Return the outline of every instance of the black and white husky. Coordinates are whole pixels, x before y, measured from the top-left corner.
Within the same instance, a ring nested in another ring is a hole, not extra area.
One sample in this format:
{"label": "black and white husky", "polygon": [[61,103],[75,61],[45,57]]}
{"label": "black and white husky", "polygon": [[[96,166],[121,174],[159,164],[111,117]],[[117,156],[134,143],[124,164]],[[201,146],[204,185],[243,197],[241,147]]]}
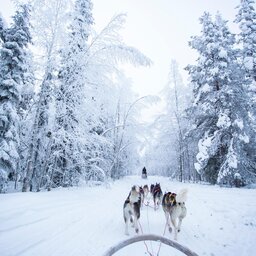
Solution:
{"label": "black and white husky", "polygon": [[138,224],[138,220],[140,217],[141,197],[140,190],[139,186],[133,186],[127,198],[124,203],[123,210],[123,215],[125,223],[125,234],[129,236],[128,227],[129,222],[132,223],[132,224],[135,229],[136,233],[140,232],[139,231]]}
{"label": "black and white husky", "polygon": [[152,189],[152,192],[154,204],[154,209],[156,210],[158,209],[160,204],[162,200],[163,194],[161,188],[160,183],[156,183]]}
{"label": "black and white husky", "polygon": [[[164,211],[166,219],[166,223],[167,223],[169,227],[169,231],[172,232],[171,223],[174,229],[174,239],[177,240],[177,232],[180,232],[182,221],[185,217],[187,213],[187,208],[186,210],[185,201],[187,200],[187,196],[188,190],[186,189],[182,189],[177,195],[174,193],[168,192],[164,194],[162,202],[163,211]],[[178,223],[177,225],[177,221],[178,219]]]}

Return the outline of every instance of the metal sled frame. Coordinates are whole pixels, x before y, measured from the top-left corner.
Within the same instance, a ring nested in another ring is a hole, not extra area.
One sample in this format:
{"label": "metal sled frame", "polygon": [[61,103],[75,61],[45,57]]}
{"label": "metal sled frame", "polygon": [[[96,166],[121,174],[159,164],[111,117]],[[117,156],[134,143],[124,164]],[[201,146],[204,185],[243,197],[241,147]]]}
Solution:
{"label": "metal sled frame", "polygon": [[125,247],[131,244],[142,241],[151,241],[162,242],[162,243],[172,247],[180,251],[186,255],[189,256],[200,256],[186,247],[176,242],[166,238],[165,237],[151,234],[147,234],[149,235],[141,235],[133,237],[129,239],[125,240],[110,248],[103,256],[111,256],[116,252]]}

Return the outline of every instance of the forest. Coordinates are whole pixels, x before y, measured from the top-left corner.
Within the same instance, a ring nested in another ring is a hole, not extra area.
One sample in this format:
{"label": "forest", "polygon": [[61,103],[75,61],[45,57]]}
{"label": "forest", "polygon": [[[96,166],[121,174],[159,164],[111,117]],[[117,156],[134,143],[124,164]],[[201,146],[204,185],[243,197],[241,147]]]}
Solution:
{"label": "forest", "polygon": [[[138,67],[142,66],[150,68],[152,60],[138,49],[125,43],[120,35],[120,30],[125,26],[126,14],[116,14],[98,34],[94,31],[93,0],[32,0],[18,6],[10,25],[0,15],[0,193],[15,191],[35,191],[50,190],[54,188],[103,183],[109,180],[115,180],[131,174],[144,162],[151,171],[151,174],[165,176],[181,182],[203,182],[231,187],[245,186],[256,182],[256,16],[254,0],[242,0],[237,8],[237,13],[233,22],[237,24],[240,32],[232,33],[221,13],[212,14],[205,12],[199,19],[201,30],[200,35],[192,35],[188,44],[198,57],[195,63],[188,63],[185,69],[189,75],[189,81],[184,83],[176,60],[170,60],[169,81],[160,95],[147,95],[139,97],[131,88],[131,80],[126,75],[121,66],[126,63]],[[141,111],[158,102],[160,97],[164,102],[164,109],[151,124],[142,124],[141,119]]]}

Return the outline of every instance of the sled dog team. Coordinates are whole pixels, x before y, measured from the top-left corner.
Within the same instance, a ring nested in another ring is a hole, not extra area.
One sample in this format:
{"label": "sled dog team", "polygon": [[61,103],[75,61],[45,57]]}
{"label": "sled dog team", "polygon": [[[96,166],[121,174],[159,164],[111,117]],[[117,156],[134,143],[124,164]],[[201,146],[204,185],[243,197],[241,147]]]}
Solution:
{"label": "sled dog team", "polygon": [[127,198],[124,203],[123,209],[123,213],[125,224],[125,234],[129,236],[128,226],[130,222],[135,229],[136,233],[139,233],[138,221],[140,217],[140,211],[141,207],[143,207],[145,199],[149,198],[150,194],[152,198],[154,203],[154,210],[157,210],[161,203],[165,216],[166,220],[166,224],[169,228],[169,232],[172,232],[172,225],[174,230],[174,239],[177,240],[177,233],[180,232],[181,224],[183,219],[186,215],[187,211],[186,209],[185,202],[187,199],[187,189],[183,189],[178,193],[167,192],[163,194],[161,187],[160,183],[152,184],[151,183],[150,190],[147,184],[142,187],[136,185],[132,186],[131,190]]}

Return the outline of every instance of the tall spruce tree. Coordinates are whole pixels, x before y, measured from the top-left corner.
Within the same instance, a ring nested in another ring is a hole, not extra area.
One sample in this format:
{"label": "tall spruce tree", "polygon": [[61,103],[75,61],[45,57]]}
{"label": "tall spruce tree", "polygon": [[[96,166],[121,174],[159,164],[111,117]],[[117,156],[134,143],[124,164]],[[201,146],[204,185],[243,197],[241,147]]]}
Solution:
{"label": "tall spruce tree", "polygon": [[[236,17],[235,22],[239,25],[240,31],[237,38],[237,42],[240,46],[239,51],[239,57],[241,65],[241,69],[244,71],[245,83],[245,88],[248,92],[249,96],[250,106],[249,110],[251,127],[254,129],[251,135],[251,141],[256,141],[256,107],[255,109],[256,101],[256,21],[255,0],[241,0],[239,5],[236,7],[238,10]],[[256,151],[256,147],[255,143],[248,143],[248,153],[252,160],[250,164],[249,170],[256,169],[255,165],[256,157],[254,152]]]}
{"label": "tall spruce tree", "polygon": [[[77,183],[79,175],[81,172],[81,167],[83,164],[79,162],[85,154],[85,143],[81,143],[85,137],[82,133],[86,130],[82,128],[83,120],[81,111],[83,103],[86,97],[84,93],[86,80],[85,78],[86,70],[88,39],[90,32],[90,28],[93,23],[92,13],[92,4],[90,0],[76,0],[73,13],[72,14],[72,21],[70,25],[70,30],[67,45],[62,51],[61,69],[59,75],[59,80],[60,84],[56,100],[57,107],[56,124],[54,135],[53,149],[55,158],[54,161],[54,167],[52,177],[52,181],[58,185],[65,185],[69,186]],[[84,163],[86,163],[85,158],[84,159]]]}
{"label": "tall spruce tree", "polygon": [[235,22],[239,25],[240,31],[238,35],[238,43],[241,44],[240,55],[242,58],[243,67],[248,75],[252,80],[256,81],[256,39],[255,41],[256,35],[256,14],[254,6],[255,6],[255,0],[241,0],[240,4],[241,5],[237,6],[238,12],[236,16]]}
{"label": "tall spruce tree", "polygon": [[29,5],[21,5],[13,17],[13,22],[9,29],[1,28],[1,38],[3,42],[1,50],[0,61],[0,169],[8,174],[9,178],[13,178],[13,174],[17,174],[19,158],[19,121],[18,110],[20,98],[20,92],[26,80],[27,64],[26,57],[27,59],[27,53],[26,51],[28,46],[31,41],[29,16],[30,10]]}
{"label": "tall spruce tree", "polygon": [[3,42],[4,40],[4,32],[6,28],[6,25],[4,20],[0,12],[0,42]]}
{"label": "tall spruce tree", "polygon": [[195,167],[199,173],[201,173],[204,179],[214,184],[217,183],[233,185],[237,177],[249,182],[254,178],[245,166],[252,161],[247,153],[246,149],[251,135],[249,122],[248,103],[248,96],[244,88],[244,80],[239,66],[237,62],[237,52],[234,48],[235,38],[230,32],[227,26],[227,22],[222,19],[220,14],[217,14],[214,22],[209,13],[205,13],[199,20],[203,27],[201,36],[196,37],[190,42],[190,46],[198,51],[199,55],[196,65],[188,66],[187,69],[194,84],[194,94],[195,100],[192,108],[189,110],[194,121],[195,126],[190,132],[198,137],[198,144],[199,150]]}

